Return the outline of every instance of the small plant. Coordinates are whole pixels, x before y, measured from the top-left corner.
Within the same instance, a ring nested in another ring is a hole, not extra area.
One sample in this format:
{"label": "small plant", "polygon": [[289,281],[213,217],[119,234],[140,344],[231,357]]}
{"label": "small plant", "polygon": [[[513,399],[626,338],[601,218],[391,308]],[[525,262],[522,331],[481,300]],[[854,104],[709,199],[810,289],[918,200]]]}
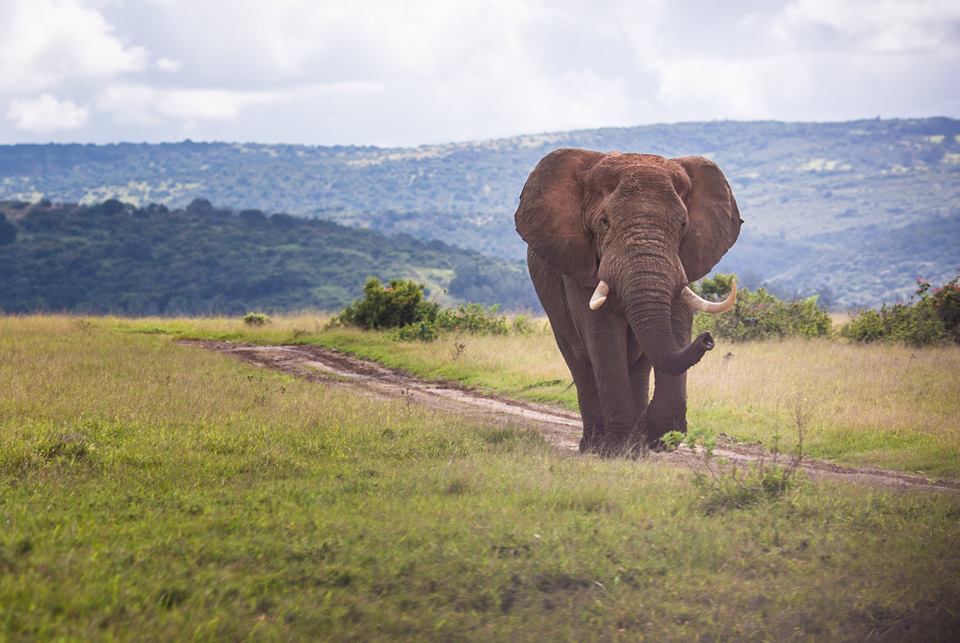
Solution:
{"label": "small plant", "polygon": [[780,434],[773,434],[769,457],[765,454],[754,462],[742,463],[735,461],[721,462],[715,457],[716,437],[706,429],[694,429],[685,434],[678,431],[669,431],[660,440],[668,450],[675,450],[682,445],[693,451],[702,451],[702,470],[695,471],[694,484],[702,491],[701,508],[707,515],[723,509],[739,509],[753,505],[765,499],[775,500],[783,496],[793,483],[803,457],[803,441],[809,418],[809,411],[799,396],[792,414],[798,438],[796,453],[787,464],[780,464]]}
{"label": "small plant", "polygon": [[248,312],[243,318],[244,323],[249,326],[263,326],[271,323],[271,319],[267,314],[256,312]]}
{"label": "small plant", "polygon": [[534,330],[527,316],[522,314],[517,316],[513,319],[512,326],[512,333],[519,335],[525,335],[532,334]]}

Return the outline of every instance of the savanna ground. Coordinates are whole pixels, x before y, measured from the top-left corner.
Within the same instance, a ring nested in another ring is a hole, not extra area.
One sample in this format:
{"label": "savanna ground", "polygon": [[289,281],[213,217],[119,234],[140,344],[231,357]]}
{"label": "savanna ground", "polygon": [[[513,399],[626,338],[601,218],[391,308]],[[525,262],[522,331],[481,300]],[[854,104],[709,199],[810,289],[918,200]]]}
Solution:
{"label": "savanna ground", "polygon": [[[960,627],[960,497],[803,480],[780,497],[733,508],[707,504],[690,471],[661,463],[583,458],[555,450],[528,430],[434,411],[401,400],[383,401],[262,369],[171,341],[186,336],[268,343],[315,342],[346,349],[428,377],[444,377],[506,395],[573,406],[575,392],[550,336],[448,337],[433,343],[395,342],[384,335],[324,329],[325,319],[309,315],[281,318],[258,330],[229,319],[125,320],[54,317],[0,318],[0,638],[224,638],[639,639],[951,639]],[[792,442],[790,413],[798,401],[808,409],[806,452],[838,460],[960,478],[959,349],[917,349],[794,340],[720,346],[692,371],[690,423],[747,440]]]}

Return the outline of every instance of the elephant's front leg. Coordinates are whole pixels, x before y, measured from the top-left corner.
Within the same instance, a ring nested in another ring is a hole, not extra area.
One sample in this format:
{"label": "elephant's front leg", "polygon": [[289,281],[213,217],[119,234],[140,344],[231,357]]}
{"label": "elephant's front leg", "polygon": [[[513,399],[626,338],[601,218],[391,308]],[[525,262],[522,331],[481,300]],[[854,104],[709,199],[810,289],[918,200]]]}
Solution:
{"label": "elephant's front leg", "polygon": [[559,349],[573,377],[583,424],[583,434],[579,445],[581,453],[598,451],[603,429],[603,414],[593,375],[593,370],[583,342],[572,317],[562,276],[547,265],[533,250],[528,249],[528,266],[535,289],[549,319]]}
{"label": "elephant's front leg", "polygon": [[[654,396],[646,412],[644,420],[644,431],[646,443],[654,449],[658,446],[663,435],[671,431],[679,431],[685,433],[687,429],[686,413],[687,405],[686,382],[686,373],[679,376],[671,376],[662,373],[654,369]],[[672,326],[678,342],[685,344],[690,342],[693,314],[686,305],[680,304],[673,307]]]}
{"label": "elephant's front leg", "polygon": [[661,437],[671,431],[679,431],[685,433],[687,429],[686,412],[686,374],[679,376],[669,376],[655,370],[654,396],[647,409],[644,421],[644,439],[651,448],[655,448],[659,445]]}
{"label": "elephant's front leg", "polygon": [[[605,310],[590,311],[575,317],[579,333],[583,340],[593,372],[593,378],[603,417],[603,432],[599,448],[602,454],[612,455],[629,451],[632,446],[630,439],[639,420],[640,414],[634,396],[627,359],[627,340],[628,330],[625,322],[616,318]],[[587,289],[586,296],[591,294]]]}

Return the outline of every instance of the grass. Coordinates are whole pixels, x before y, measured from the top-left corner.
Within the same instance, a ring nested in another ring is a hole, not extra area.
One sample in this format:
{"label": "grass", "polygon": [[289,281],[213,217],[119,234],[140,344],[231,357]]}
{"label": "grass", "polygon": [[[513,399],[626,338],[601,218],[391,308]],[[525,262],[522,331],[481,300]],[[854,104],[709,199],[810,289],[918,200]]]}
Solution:
{"label": "grass", "polygon": [[[865,465],[960,479],[960,346],[917,348],[885,344],[859,345],[824,339],[790,339],[736,344],[724,341],[689,373],[689,422],[740,440],[770,445],[778,433],[788,448],[792,442],[792,412],[799,399],[809,416],[805,448],[809,455],[851,465]],[[108,327],[140,332],[153,330],[183,336],[229,339],[259,343],[315,343],[341,349],[424,377],[453,380],[489,392],[576,409],[576,390],[544,320],[533,321],[538,332],[525,336],[446,336],[433,343],[397,342],[388,335],[343,328],[325,330],[326,318],[316,315],[282,317],[262,329],[246,327],[238,319],[112,320]]]}
{"label": "grass", "polygon": [[535,436],[504,424],[484,425],[399,402],[375,400],[263,370],[150,333],[124,333],[66,318],[0,318],[0,639],[495,639],[499,640],[774,639],[948,639],[960,626],[960,498],[806,482],[779,499],[735,510],[706,512],[688,471],[655,462],[606,461],[560,454]]}

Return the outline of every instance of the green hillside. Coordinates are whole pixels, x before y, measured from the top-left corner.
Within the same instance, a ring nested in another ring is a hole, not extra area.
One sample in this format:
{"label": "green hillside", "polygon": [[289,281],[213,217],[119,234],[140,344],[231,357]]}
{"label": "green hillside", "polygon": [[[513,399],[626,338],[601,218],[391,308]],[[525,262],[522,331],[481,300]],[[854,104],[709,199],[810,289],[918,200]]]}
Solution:
{"label": "green hillside", "polygon": [[746,223],[743,236],[722,267],[748,276],[750,286],[765,282],[781,294],[820,292],[837,307],[872,305],[910,295],[916,274],[938,282],[951,277],[960,263],[956,231],[960,217],[960,121],[944,118],[901,120],[871,120],[837,123],[715,122],[596,129],[413,148],[337,147],[211,143],[0,146],[0,198],[99,202],[110,196],[139,205],[154,202],[181,207],[200,195],[226,207],[283,211],[391,233],[403,232],[515,260],[523,258],[524,246],[514,231],[512,216],[523,181],[538,159],[556,147],[573,146],[602,150],[638,151],[673,156],[704,153],[718,161],[731,180]]}
{"label": "green hillside", "polygon": [[242,313],[254,309],[277,311],[310,308],[336,310],[358,295],[367,276],[412,278],[428,286],[428,295],[441,301],[502,302],[512,307],[538,307],[524,266],[518,262],[492,259],[436,241],[421,241],[407,235],[385,236],[377,232],[346,227],[333,223],[253,210],[233,211],[216,208],[200,198],[185,209],[171,210],[155,204],[141,209],[112,200],[93,206],[11,203],[0,205],[0,312],[63,311],[135,315],[166,314]]}

